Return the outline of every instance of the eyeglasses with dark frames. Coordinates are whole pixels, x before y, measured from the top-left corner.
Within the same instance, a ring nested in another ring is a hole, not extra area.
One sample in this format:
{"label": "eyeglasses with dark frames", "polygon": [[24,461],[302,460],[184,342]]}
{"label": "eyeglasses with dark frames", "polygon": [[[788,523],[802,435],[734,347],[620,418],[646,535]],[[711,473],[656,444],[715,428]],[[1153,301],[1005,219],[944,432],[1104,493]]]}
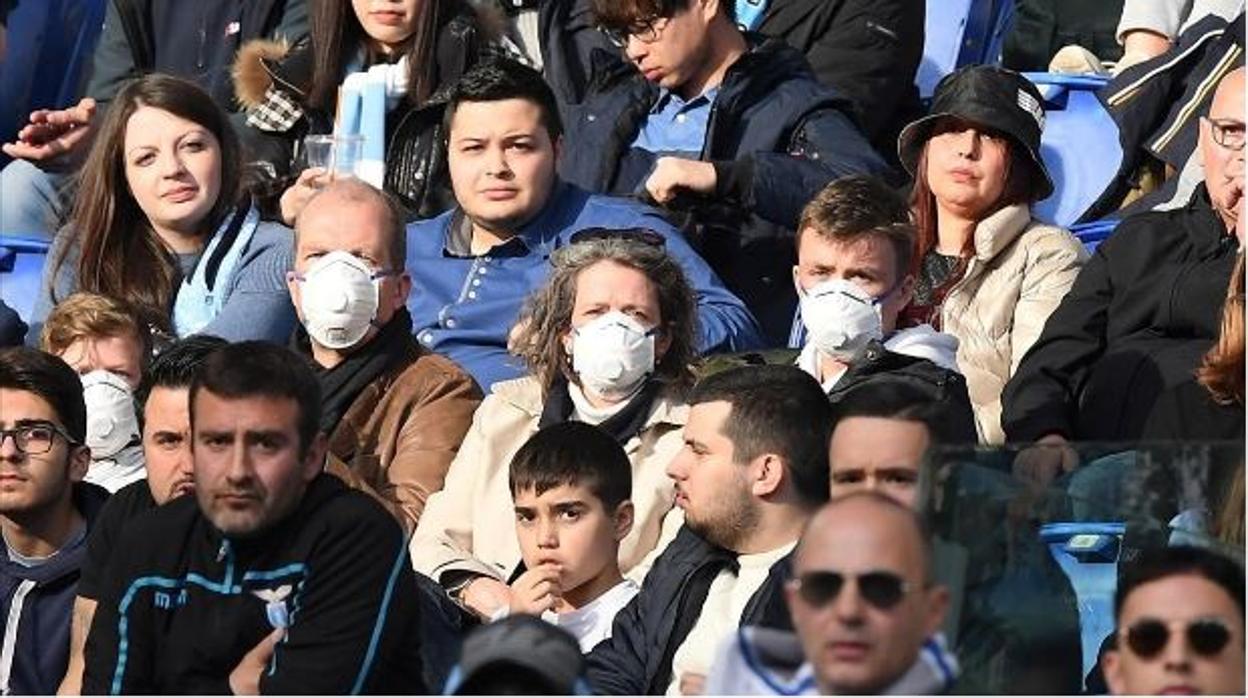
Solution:
{"label": "eyeglasses with dark frames", "polygon": [[896,573],[885,571],[873,571],[855,575],[844,574],[834,571],[820,570],[805,573],[788,582],[793,586],[804,601],[812,606],[823,607],[835,600],[845,587],[847,581],[852,580],[856,583],[859,595],[869,604],[878,610],[887,611],[895,607],[915,587]]}
{"label": "eyeglasses with dark frames", "polygon": [[77,445],[78,441],[73,438],[62,428],[50,422],[38,421],[19,425],[11,429],[0,429],[0,447],[8,437],[12,437],[17,450],[21,453],[28,455],[40,455],[50,451],[57,435],[61,436],[69,445]]}
{"label": "eyeglasses with dark frames", "polygon": [[623,29],[617,28],[599,27],[600,31],[605,35],[609,42],[617,48],[622,49],[627,48],[630,38],[635,37],[644,44],[650,44],[656,42],[660,37],[670,18],[663,16],[656,16],[637,20]]}
{"label": "eyeglasses with dark frames", "polygon": [[1214,142],[1223,147],[1235,151],[1243,150],[1245,143],[1245,123],[1239,120],[1231,119],[1213,119],[1206,117],[1202,117],[1210,126],[1211,134]]}
{"label": "eyeglasses with dark frames", "polygon": [[[1132,624],[1125,629],[1126,644],[1132,653],[1144,660],[1149,660],[1159,656],[1168,645],[1172,638],[1171,624],[1156,618],[1144,618]],[[1219,654],[1231,640],[1231,631],[1226,623],[1218,618],[1200,618],[1185,624],[1183,633],[1189,645],[1195,653],[1203,657],[1213,657]]]}

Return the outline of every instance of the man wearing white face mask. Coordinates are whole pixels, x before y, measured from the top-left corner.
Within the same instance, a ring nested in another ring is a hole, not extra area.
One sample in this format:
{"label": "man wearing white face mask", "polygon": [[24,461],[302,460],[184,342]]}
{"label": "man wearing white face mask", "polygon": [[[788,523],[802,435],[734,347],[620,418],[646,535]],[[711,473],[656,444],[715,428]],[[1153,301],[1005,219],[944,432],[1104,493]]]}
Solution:
{"label": "man wearing white face mask", "polygon": [[874,179],[856,176],[840,179],[827,186],[803,211],[796,241],[798,262],[793,271],[800,302],[801,331],[806,336],[796,364],[819,381],[833,402],[838,402],[858,387],[869,382],[896,381],[919,387],[934,400],[947,406],[948,433],[960,441],[976,442],[976,431],[965,382],[956,365],[957,338],[924,325],[898,330],[898,315],[911,300],[916,277],[909,271],[914,247],[914,234],[903,202],[883,184]]}
{"label": "man wearing white face mask", "polygon": [[147,364],[150,353],[150,334],[126,304],[116,299],[90,293],[76,293],[61,301],[48,316],[41,333],[41,349],[60,357],[79,373],[88,414],[85,444],[91,451],[91,463],[84,480],[114,492],[133,482],[143,479],[145,475],[141,436],[133,395]]}
{"label": "man wearing white face mask", "polygon": [[296,330],[293,348],[311,358],[321,384],[323,399],[321,430],[330,438],[327,470],[354,487],[374,495],[410,533],[419,519],[428,496],[442,487],[444,477],[482,397],[473,379],[453,362],[421,348],[412,337],[412,320],[404,306],[412,284],[403,266],[406,255],[402,213],[388,196],[357,179],[338,180],[312,196],[297,221],[295,267],[287,280],[302,326]]}

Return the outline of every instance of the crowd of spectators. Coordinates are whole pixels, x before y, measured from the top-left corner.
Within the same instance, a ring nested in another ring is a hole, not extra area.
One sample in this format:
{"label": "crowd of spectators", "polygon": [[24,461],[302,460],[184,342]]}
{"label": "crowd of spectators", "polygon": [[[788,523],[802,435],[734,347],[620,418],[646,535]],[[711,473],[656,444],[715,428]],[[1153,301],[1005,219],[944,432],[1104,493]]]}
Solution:
{"label": "crowd of spectators", "polygon": [[[1135,134],[1166,125],[1164,183],[1129,182],[1172,198],[1131,202],[1115,232],[1093,249],[1036,212],[1058,183],[1045,156],[1046,96],[1024,74],[996,65],[966,65],[945,76],[923,104],[915,87],[927,7],[916,0],[110,0],[80,102],[35,111],[2,152],[0,230],[48,242],[42,281],[25,318],[0,302],[0,694],[363,693],[700,695],[915,694],[1027,690],[1127,694],[1244,692],[1244,2],[1119,2],[1116,33],[1055,28],[1052,36],[1087,37],[1088,72],[1121,73],[1106,107],[1120,107],[1137,90],[1162,109]],[[1077,568],[1111,562],[1117,589],[1094,639]],[[1058,2],[1018,0],[1019,28],[1069,20]],[[1005,56],[1070,62],[1014,32]],[[1150,469],[1154,444],[1206,456]],[[1092,531],[1047,550],[1055,520]],[[1009,604],[1028,608],[1038,627],[1014,627],[998,613]],[[1190,86],[1179,103],[1156,96],[1179,69]],[[968,507],[995,521],[982,531],[954,519]],[[0,66],[5,52],[11,2],[0,1]],[[1057,678],[1083,648],[1078,686]],[[1209,452],[1230,445],[1233,463],[1209,464]]]}

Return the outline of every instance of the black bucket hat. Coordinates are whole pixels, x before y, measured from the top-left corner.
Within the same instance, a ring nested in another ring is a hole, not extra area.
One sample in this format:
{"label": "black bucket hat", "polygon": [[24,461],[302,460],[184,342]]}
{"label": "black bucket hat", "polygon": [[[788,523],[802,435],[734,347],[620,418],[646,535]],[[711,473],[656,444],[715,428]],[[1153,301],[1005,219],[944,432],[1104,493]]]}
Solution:
{"label": "black bucket hat", "polygon": [[1047,198],[1053,191],[1052,180],[1040,155],[1041,135],[1045,119],[1042,96],[1034,84],[1017,72],[993,66],[976,65],[962,68],[943,78],[937,86],[929,115],[906,126],[898,138],[898,156],[910,175],[915,176],[919,156],[935,125],[941,118],[953,116],[996,130],[1008,136],[1027,153],[1039,177],[1038,201]]}

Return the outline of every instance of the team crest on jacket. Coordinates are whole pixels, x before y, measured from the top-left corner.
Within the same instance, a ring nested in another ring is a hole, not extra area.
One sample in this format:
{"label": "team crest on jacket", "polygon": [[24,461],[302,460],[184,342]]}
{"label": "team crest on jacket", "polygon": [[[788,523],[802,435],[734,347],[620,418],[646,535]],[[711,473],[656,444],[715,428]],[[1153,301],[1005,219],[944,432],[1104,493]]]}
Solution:
{"label": "team crest on jacket", "polygon": [[266,604],[266,616],[271,626],[275,629],[283,629],[289,627],[289,612],[286,601],[293,589],[292,585],[286,584],[273,589],[255,589],[250,592]]}

